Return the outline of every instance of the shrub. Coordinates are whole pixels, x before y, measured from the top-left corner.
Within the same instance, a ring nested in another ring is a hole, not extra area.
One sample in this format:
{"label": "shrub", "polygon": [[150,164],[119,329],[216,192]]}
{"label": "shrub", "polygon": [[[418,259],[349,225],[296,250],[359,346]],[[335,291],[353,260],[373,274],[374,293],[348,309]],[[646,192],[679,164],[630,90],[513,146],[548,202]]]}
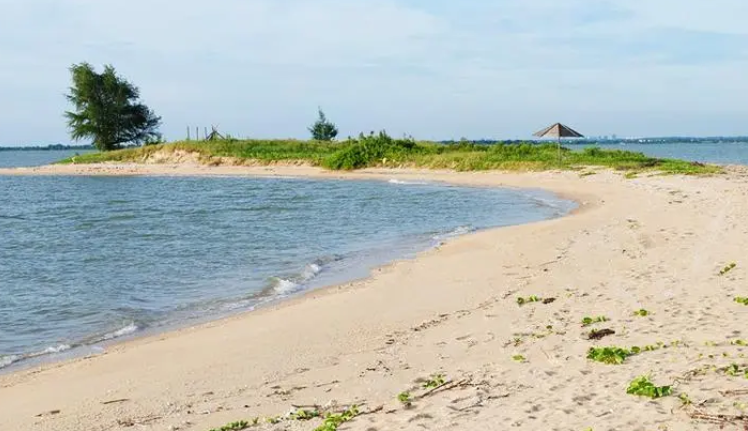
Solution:
{"label": "shrub", "polygon": [[415,141],[408,139],[393,139],[383,131],[377,135],[373,134],[366,136],[361,134],[357,140],[351,140],[346,143],[343,148],[324,159],[322,163],[325,168],[336,170],[352,170],[387,162],[385,160],[400,160],[404,156],[411,152],[417,151],[417,147]]}
{"label": "shrub", "polygon": [[656,386],[650,381],[649,376],[640,376],[632,381],[627,389],[627,394],[649,397],[654,399],[672,395],[672,390],[671,386]]}

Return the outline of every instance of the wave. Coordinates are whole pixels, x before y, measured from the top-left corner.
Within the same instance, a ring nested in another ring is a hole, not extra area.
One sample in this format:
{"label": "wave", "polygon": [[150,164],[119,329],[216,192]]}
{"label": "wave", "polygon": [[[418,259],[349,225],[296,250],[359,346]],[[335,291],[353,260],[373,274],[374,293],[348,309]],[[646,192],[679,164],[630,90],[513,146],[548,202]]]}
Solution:
{"label": "wave", "polygon": [[434,240],[438,241],[468,234],[477,230],[473,227],[469,226],[460,226],[449,232],[442,234],[436,235],[432,237]]}
{"label": "wave", "polygon": [[387,182],[391,184],[404,185],[427,185],[430,183],[426,182],[412,181],[393,179],[391,179]]}
{"label": "wave", "polygon": [[62,345],[48,347],[48,348],[43,351],[43,354],[52,354],[61,353],[68,350],[72,349],[72,346],[67,344],[60,344]]}
{"label": "wave", "polygon": [[286,295],[297,292],[301,288],[300,284],[290,280],[276,277],[271,279],[271,283],[273,292],[279,295]]}
{"label": "wave", "polygon": [[95,338],[95,342],[109,341],[114,339],[133,334],[134,333],[141,329],[138,325],[133,322],[115,331],[107,333],[99,337]]}
{"label": "wave", "polygon": [[0,369],[2,369],[11,365],[23,359],[23,357],[19,355],[8,355],[4,356],[0,356]]}
{"label": "wave", "polygon": [[94,345],[101,342],[113,340],[122,337],[135,333],[142,328],[134,323],[130,324],[111,332],[84,340],[78,343],[68,344],[61,344],[50,346],[40,351],[24,354],[16,354],[0,356],[0,370],[22,361],[38,358],[50,355],[60,354],[75,348]]}
{"label": "wave", "polygon": [[0,369],[6,368],[13,364],[17,363],[21,361],[40,357],[48,355],[58,354],[69,350],[73,348],[73,346],[66,344],[59,344],[61,345],[51,346],[41,351],[36,352],[23,355],[10,355],[0,356]]}

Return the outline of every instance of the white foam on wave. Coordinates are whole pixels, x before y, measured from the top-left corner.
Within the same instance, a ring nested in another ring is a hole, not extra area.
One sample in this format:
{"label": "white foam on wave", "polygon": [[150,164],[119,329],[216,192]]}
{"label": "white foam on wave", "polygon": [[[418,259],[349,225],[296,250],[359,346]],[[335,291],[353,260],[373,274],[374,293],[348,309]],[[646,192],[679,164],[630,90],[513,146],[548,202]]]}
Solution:
{"label": "white foam on wave", "polygon": [[456,228],[450,232],[443,234],[437,235],[432,238],[435,240],[441,240],[454,237],[464,235],[473,232],[475,229],[469,226],[461,226]]}
{"label": "white foam on wave", "polygon": [[55,346],[51,346],[44,350],[43,354],[55,354],[64,352],[69,350],[73,347],[72,346],[66,344],[62,344]]}
{"label": "white foam on wave", "polygon": [[313,278],[322,271],[322,270],[321,266],[315,263],[314,263],[307,265],[302,273],[302,277],[304,281],[307,281]]}
{"label": "white foam on wave", "polygon": [[273,289],[277,294],[282,295],[287,295],[295,292],[299,290],[300,286],[299,284],[289,280],[280,278],[273,278]]}
{"label": "white foam on wave", "polygon": [[106,334],[100,338],[100,341],[105,341],[110,340],[132,334],[140,329],[135,323],[131,323],[115,331]]}
{"label": "white foam on wave", "polygon": [[7,355],[5,356],[0,356],[0,369],[7,367],[16,362],[22,359],[23,358],[17,355]]}
{"label": "white foam on wave", "polygon": [[426,182],[410,181],[395,179],[391,179],[388,181],[390,184],[405,185],[428,185],[428,183]]}

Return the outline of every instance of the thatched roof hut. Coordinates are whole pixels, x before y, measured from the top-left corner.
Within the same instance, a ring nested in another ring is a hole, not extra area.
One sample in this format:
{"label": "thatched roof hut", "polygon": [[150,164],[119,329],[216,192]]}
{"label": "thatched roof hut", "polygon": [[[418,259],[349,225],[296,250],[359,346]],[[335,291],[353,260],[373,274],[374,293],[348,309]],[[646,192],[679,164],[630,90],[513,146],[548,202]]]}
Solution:
{"label": "thatched roof hut", "polygon": [[574,138],[583,138],[584,136],[578,132],[567,126],[560,123],[556,123],[548,127],[533,134],[533,136],[538,137],[550,137],[559,139],[567,137]]}

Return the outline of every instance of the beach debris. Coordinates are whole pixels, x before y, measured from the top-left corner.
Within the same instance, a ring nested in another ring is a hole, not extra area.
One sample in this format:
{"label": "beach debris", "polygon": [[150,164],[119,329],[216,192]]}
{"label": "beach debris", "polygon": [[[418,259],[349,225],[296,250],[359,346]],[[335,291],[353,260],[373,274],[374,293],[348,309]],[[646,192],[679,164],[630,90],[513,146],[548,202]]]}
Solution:
{"label": "beach debris", "polygon": [[748,425],[748,416],[744,415],[736,415],[714,414],[709,414],[701,411],[695,410],[689,413],[689,417],[696,420],[700,420],[708,422],[720,424],[723,428],[726,425],[736,423],[743,423]]}
{"label": "beach debris", "polygon": [[607,336],[614,335],[615,331],[611,329],[607,328],[598,330],[595,329],[591,330],[587,335],[587,339],[590,340],[599,340]]}
{"label": "beach debris", "polygon": [[126,402],[131,400],[127,399],[114,399],[116,400],[111,400],[102,402],[101,404],[104,405],[114,404]]}
{"label": "beach debris", "polygon": [[605,316],[598,316],[596,317],[584,317],[582,320],[582,327],[585,327],[590,326],[597,323],[601,323],[609,321],[610,319]]}
{"label": "beach debris", "polygon": [[550,297],[552,298],[546,298],[542,300],[542,303],[546,305],[553,303],[558,299],[554,298]]}
{"label": "beach debris", "polygon": [[40,417],[51,416],[57,415],[61,413],[61,410],[57,409],[56,409],[41,413],[36,415],[36,417]]}
{"label": "beach debris", "polygon": [[526,298],[520,297],[517,298],[517,303],[520,307],[530,303],[539,302],[541,302],[541,298],[537,296],[533,295]]}
{"label": "beach debris", "polygon": [[724,267],[720,270],[719,275],[722,276],[726,274],[731,271],[737,267],[737,263],[733,262]]}

